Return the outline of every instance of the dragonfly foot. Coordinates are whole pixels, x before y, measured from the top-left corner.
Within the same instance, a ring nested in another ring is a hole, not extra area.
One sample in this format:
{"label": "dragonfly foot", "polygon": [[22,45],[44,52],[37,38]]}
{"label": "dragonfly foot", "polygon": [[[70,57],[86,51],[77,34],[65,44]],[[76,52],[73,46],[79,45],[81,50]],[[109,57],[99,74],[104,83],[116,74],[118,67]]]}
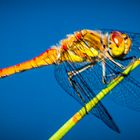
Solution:
{"label": "dragonfly foot", "polygon": [[102,77],[102,82],[103,84],[107,84],[107,83],[104,77]]}
{"label": "dragonfly foot", "polygon": [[86,114],[88,114],[88,112],[86,106],[84,106]]}
{"label": "dragonfly foot", "polygon": [[123,70],[127,69],[126,68],[125,66],[121,65],[120,64],[120,68]]}

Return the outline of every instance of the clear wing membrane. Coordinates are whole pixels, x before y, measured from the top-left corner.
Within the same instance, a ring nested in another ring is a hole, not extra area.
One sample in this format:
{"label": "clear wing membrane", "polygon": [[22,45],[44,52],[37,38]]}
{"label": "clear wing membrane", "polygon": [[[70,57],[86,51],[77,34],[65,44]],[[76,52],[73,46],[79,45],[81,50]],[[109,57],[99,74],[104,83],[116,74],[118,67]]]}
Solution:
{"label": "clear wing membrane", "polygon": [[[107,97],[109,98],[116,103],[120,105],[136,111],[140,111],[140,77],[135,75],[138,75],[140,71],[140,67],[137,67],[136,69],[132,71],[129,75],[125,76],[124,80],[115,87],[110,93]],[[87,81],[91,89],[96,93],[100,92],[103,88],[106,88],[107,84],[103,84],[102,79],[102,67],[100,63],[98,63],[98,64],[87,70],[82,73],[82,77],[85,79],[89,79]],[[121,69],[117,67],[109,61],[106,61],[106,81],[109,82],[110,82],[120,75],[122,75],[122,71]],[[130,59],[129,62],[122,62],[125,64],[131,63]]]}
{"label": "clear wing membrane", "polygon": [[[129,75],[125,76],[124,80],[115,87],[111,92],[111,93],[108,97],[112,99],[115,102],[123,106],[128,107],[128,108],[136,111],[140,111],[140,78],[137,76],[135,76],[139,73],[140,69],[139,66],[138,68],[132,71]],[[110,64],[108,67],[112,67]],[[114,70],[112,68],[112,74]],[[133,78],[134,77],[136,78]]]}
{"label": "clear wing membrane", "polygon": [[[75,87],[73,88],[68,79],[68,71],[70,71],[74,70],[73,67],[76,68],[78,68],[85,64],[86,63],[80,64],[71,64],[67,62],[64,63],[56,66],[55,73],[56,78],[59,84],[68,94],[74,98],[83,106],[94,97],[95,97],[96,94],[94,93],[89,84],[91,82],[87,80],[90,77],[83,77],[83,74],[85,73],[78,74],[75,76],[74,77],[72,82],[74,83]],[[97,117],[98,118],[102,120],[107,126],[115,131],[120,132],[117,126],[112,118],[106,109],[102,104],[100,101],[95,107],[95,108],[92,109],[91,113]],[[77,92],[80,93],[80,94],[84,100],[84,101],[78,96]]]}

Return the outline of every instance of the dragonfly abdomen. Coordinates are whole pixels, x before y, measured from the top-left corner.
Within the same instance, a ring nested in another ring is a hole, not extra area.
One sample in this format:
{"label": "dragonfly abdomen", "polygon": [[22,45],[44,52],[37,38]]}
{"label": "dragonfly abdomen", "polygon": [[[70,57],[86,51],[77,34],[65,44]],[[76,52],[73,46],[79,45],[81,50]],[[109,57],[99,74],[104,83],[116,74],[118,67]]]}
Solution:
{"label": "dragonfly abdomen", "polygon": [[35,68],[36,68],[40,67],[45,66],[56,63],[57,59],[57,48],[51,48],[40,55],[30,60],[17,64],[16,65],[1,69],[0,70],[0,78],[3,78],[14,74],[17,73],[21,72]]}

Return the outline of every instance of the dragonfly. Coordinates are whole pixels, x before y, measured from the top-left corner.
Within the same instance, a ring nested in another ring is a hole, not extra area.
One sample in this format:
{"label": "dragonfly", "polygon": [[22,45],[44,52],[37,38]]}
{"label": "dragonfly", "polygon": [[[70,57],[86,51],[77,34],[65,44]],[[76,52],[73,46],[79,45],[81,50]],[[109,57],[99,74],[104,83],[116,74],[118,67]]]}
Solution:
{"label": "dragonfly", "polygon": [[[77,31],[72,34],[68,35],[65,39],[61,40],[58,45],[53,46],[38,56],[24,62],[15,65],[0,69],[0,78],[4,78],[14,74],[18,73],[32,69],[50,65],[55,65],[55,76],[58,83],[66,92],[76,100],[83,106],[89,101],[96,96],[96,93],[107,86],[109,83],[119,75],[121,75],[123,70],[124,70],[131,64],[136,60],[140,60],[140,33],[135,33],[116,30],[106,29],[98,30],[94,30],[82,29],[84,30]],[[126,75],[123,81],[113,90],[111,92],[109,96],[112,100],[124,106],[137,111],[140,111],[140,107],[139,102],[140,96],[139,92],[140,88],[140,83],[137,79],[133,77],[133,72],[132,74]],[[119,129],[112,117],[100,100],[99,102],[91,111],[92,114],[104,122],[108,127],[117,132],[120,133]]]}

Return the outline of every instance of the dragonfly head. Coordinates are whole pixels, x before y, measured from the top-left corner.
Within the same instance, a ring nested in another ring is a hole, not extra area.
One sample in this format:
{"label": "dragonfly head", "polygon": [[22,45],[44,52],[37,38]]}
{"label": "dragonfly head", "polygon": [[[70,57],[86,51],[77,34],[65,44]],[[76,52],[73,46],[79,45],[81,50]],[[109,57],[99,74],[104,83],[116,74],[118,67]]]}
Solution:
{"label": "dragonfly head", "polygon": [[109,52],[112,57],[120,59],[121,58],[122,58],[129,53],[131,46],[131,41],[130,37],[126,34],[120,33],[122,32],[114,31],[112,32],[111,33],[109,38],[109,42],[108,46]]}

